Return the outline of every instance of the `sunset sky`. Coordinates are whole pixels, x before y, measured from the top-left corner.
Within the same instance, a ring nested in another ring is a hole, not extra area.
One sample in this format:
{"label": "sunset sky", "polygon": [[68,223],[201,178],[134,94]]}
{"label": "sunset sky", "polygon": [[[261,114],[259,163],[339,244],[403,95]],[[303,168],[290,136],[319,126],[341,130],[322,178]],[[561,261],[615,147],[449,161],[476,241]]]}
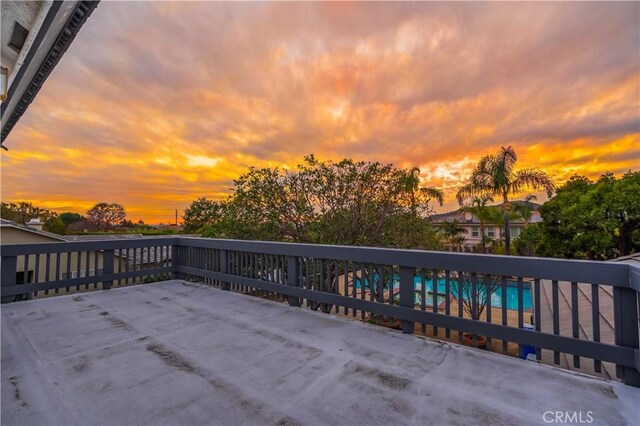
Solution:
{"label": "sunset sky", "polygon": [[196,197],[221,198],[247,166],[295,166],[305,154],[315,153],[320,159],[352,158],[421,167],[424,184],[445,189],[448,203],[438,211],[455,208],[454,194],[480,156],[494,152],[501,146],[515,146],[521,167],[540,167],[562,183],[575,172],[594,178],[607,171],[640,170],[640,3],[314,3],[114,2],[102,1],[5,143],[11,151],[2,153],[2,201],[27,201],[61,211],[84,212],[98,201],[124,204],[130,219],[153,223],[173,221],[174,209],[182,210]]}

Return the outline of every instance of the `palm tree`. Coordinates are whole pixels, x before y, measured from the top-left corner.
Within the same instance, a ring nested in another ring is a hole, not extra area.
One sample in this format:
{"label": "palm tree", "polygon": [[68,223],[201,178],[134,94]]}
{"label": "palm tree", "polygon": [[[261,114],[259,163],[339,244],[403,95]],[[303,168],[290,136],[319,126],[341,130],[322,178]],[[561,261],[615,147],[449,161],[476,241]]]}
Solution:
{"label": "palm tree", "polygon": [[461,246],[465,239],[464,235],[469,231],[461,225],[459,221],[456,219],[450,222],[445,222],[442,226],[442,231],[445,236],[450,243],[452,249],[457,246],[458,251],[462,251]]}
{"label": "palm tree", "polygon": [[509,227],[510,215],[509,196],[519,193],[523,188],[530,188],[534,190],[545,190],[550,198],[556,188],[554,181],[543,171],[536,169],[524,169],[516,172],[514,168],[517,161],[517,156],[513,148],[510,146],[506,148],[502,147],[497,154],[483,156],[476,167],[472,172],[469,182],[458,190],[457,199],[461,205],[466,198],[487,195],[501,197],[503,214],[505,243],[506,254],[510,254],[510,231]]}
{"label": "palm tree", "polygon": [[443,204],[444,196],[443,192],[439,189],[431,187],[420,187],[420,169],[416,167],[411,168],[413,169],[401,171],[400,182],[403,191],[407,194],[409,198],[408,202],[411,213],[416,217],[418,214],[418,206],[426,206],[431,200],[435,200],[441,207]]}
{"label": "palm tree", "polygon": [[483,253],[486,253],[486,246],[487,238],[485,232],[485,225],[499,223],[501,219],[500,217],[499,210],[495,207],[487,205],[489,202],[493,202],[493,198],[487,194],[483,196],[476,196],[472,198],[470,203],[463,206],[461,210],[464,212],[468,212],[477,217],[480,223],[481,245]]}
{"label": "palm tree", "polygon": [[529,201],[533,200],[537,200],[537,196],[531,194],[526,196],[523,203],[514,206],[514,209],[518,216],[523,219],[524,224],[524,228],[528,226],[531,219],[534,208],[534,204]]}

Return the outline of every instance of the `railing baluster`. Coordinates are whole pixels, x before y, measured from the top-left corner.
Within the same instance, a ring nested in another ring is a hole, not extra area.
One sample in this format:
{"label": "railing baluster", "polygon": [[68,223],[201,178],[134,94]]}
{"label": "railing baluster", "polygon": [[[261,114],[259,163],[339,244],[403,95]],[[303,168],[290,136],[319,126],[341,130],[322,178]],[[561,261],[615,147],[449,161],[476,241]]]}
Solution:
{"label": "railing baluster", "polygon": [[[599,290],[599,286],[596,284],[592,284],[591,287],[592,311],[592,329],[593,335],[592,337],[594,342],[600,342],[600,323]],[[594,359],[594,371],[601,374],[601,361],[597,359]]]}
{"label": "railing baluster", "polygon": [[[458,317],[462,318],[464,317],[463,308],[463,293],[464,277],[462,271],[458,271],[458,278],[457,276],[458,284],[458,293],[457,297],[458,299]],[[463,341],[464,330],[458,329],[458,337],[459,343]]]}
{"label": "railing baluster", "polygon": [[[129,272],[130,270],[130,248],[128,248],[126,249],[125,260],[125,272]],[[126,278],[124,283],[128,285],[130,282],[130,278]],[[181,277],[181,275],[176,276],[179,277]]]}
{"label": "railing baluster", "polygon": [[[81,274],[81,270],[82,260],[81,256],[82,252],[80,250],[76,251],[76,263],[77,261],[76,268],[76,278],[80,278]],[[76,285],[76,290],[79,291],[81,287],[80,283],[79,285]]]}
{"label": "railing baluster", "polygon": [[[507,294],[507,277],[503,275],[501,277],[501,294],[502,298],[501,305],[501,319],[502,325],[508,325],[507,306],[508,299]],[[508,341],[503,339],[502,344],[502,352],[507,355],[508,352]]]}
{"label": "railing baluster", "polygon": [[[99,267],[99,259],[98,252],[96,251],[95,250],[93,255],[94,261],[94,289],[98,289],[98,285]],[[122,259],[122,258],[123,257],[119,257],[119,271],[121,271]],[[122,250],[120,250],[120,255],[122,256]]]}
{"label": "railing baluster", "polygon": [[[553,322],[553,334],[559,335],[559,303],[558,284],[558,280],[552,280],[552,300]],[[554,350],[554,364],[559,365],[560,363],[560,353]]]}
{"label": "railing baluster", "polygon": [[375,302],[375,294],[376,290],[375,285],[374,268],[374,264],[369,264],[368,282],[369,292],[369,300],[373,302],[374,300]]}
{"label": "railing baluster", "polygon": [[24,262],[24,266],[23,281],[25,284],[29,284],[31,280],[29,278],[29,267],[30,255],[28,254],[23,257],[25,257]]}
{"label": "railing baluster", "polygon": [[[450,300],[451,296],[450,291],[450,271],[446,269],[445,274],[445,313],[448,317],[450,314]],[[449,328],[445,329],[445,334],[446,338],[450,338],[451,331]]]}
{"label": "railing baluster", "polygon": [[[62,278],[60,275],[60,270],[62,261],[60,258],[61,255],[62,257],[62,253],[57,253],[56,256],[56,281]],[[66,254],[66,258],[65,258],[67,262],[66,270],[67,278],[68,279],[72,278],[71,273],[71,253],[69,250]],[[65,287],[65,292],[69,293],[69,286]]]}
{"label": "railing baluster", "polygon": [[[420,273],[420,280],[421,288],[420,292],[421,300],[420,307],[422,311],[426,311],[426,299],[427,293],[426,289],[425,270],[421,268]],[[423,334],[426,334],[426,325],[423,321],[421,324],[421,330]]]}
{"label": "railing baluster", "polygon": [[[473,272],[471,275],[471,292],[472,302],[471,306],[472,318],[478,318],[478,296],[479,298],[478,289],[478,284],[477,273]],[[477,347],[478,340],[477,335],[473,332],[472,339],[473,345]]]}
{"label": "railing baluster", "polygon": [[[357,271],[356,263],[352,261],[351,265],[352,277],[353,277],[352,284],[352,298],[357,298],[357,287],[356,282],[357,274],[356,269]],[[355,317],[357,316],[357,310],[354,308],[352,311],[352,316]]]}
{"label": "railing baluster", "polygon": [[394,275],[393,266],[388,266],[389,274],[389,298],[388,302],[390,305],[394,305],[395,299],[394,291],[395,289],[395,282]]}
{"label": "railing baluster", "polygon": [[[492,308],[493,310],[492,301],[492,296],[495,289],[494,287],[494,283],[491,276],[489,276],[488,279],[483,279],[484,283],[484,292],[486,300],[486,323],[492,323]],[[491,337],[487,336],[487,348],[491,349],[492,345],[492,341]]]}
{"label": "railing baluster", "polygon": [[378,278],[377,288],[378,298],[378,302],[380,303],[384,303],[384,271],[381,265],[376,265],[377,274],[376,272],[376,274]]}
{"label": "railing baluster", "polygon": [[[40,254],[35,255],[35,264],[34,279],[34,283],[40,283]],[[38,291],[34,291],[34,297],[38,297]]]}
{"label": "railing baluster", "polygon": [[[86,264],[85,265],[85,277],[89,277],[90,275],[90,252],[88,249],[85,253]],[[89,289],[91,283],[87,283],[86,286],[87,289]],[[95,284],[93,288],[95,291]]]}
{"label": "railing baluster", "polygon": [[[518,307],[517,311],[518,317],[518,328],[524,328],[524,310],[523,283],[523,279],[520,275],[517,278],[517,297]],[[519,353],[522,353],[523,349],[523,345],[519,344]]]}
{"label": "railing baluster", "polygon": [[[436,269],[432,269],[431,274],[432,272],[432,309],[433,313],[438,313],[438,272]],[[433,334],[438,337],[438,327],[434,325],[433,330]]]}
{"label": "railing baluster", "polygon": [[[50,270],[51,272],[50,266],[51,268],[51,253],[47,252],[49,253],[46,253],[45,276],[45,282],[47,282],[51,281]],[[49,289],[45,290],[45,295],[49,294]]]}
{"label": "railing baluster", "polygon": [[[344,290],[345,296],[349,296],[349,262],[345,260],[344,271]],[[349,315],[349,308],[346,306],[344,306],[344,315]]]}
{"label": "railing baluster", "polygon": [[[364,282],[365,278],[365,264],[360,264],[360,296],[361,300],[365,300],[365,286]],[[361,310],[361,320],[364,321],[365,319],[365,310]]]}
{"label": "railing baluster", "polygon": [[[571,300],[572,322],[572,337],[579,338],[579,317],[578,294],[577,282],[571,282]],[[573,355],[573,364],[575,368],[580,368],[580,360],[579,356]]]}
{"label": "railing baluster", "polygon": [[[541,292],[540,283],[540,279],[536,278],[534,281],[534,325],[536,333],[541,331],[541,299],[540,290]],[[542,351],[540,347],[536,347],[536,357],[537,361],[542,361]]]}
{"label": "railing baluster", "polygon": [[[56,258],[55,277],[55,281],[60,280],[61,278],[61,253],[59,252],[57,253],[56,254]],[[60,292],[59,291],[58,287],[57,289],[56,287],[56,293]]]}

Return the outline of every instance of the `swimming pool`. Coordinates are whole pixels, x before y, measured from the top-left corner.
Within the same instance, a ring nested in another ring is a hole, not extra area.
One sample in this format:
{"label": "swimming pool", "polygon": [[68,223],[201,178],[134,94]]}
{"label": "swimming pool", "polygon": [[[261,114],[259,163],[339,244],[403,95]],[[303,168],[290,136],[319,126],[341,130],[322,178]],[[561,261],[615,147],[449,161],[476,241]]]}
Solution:
{"label": "swimming pool", "polygon": [[[518,310],[518,293],[517,282],[508,280],[506,288],[506,307],[510,310]],[[532,297],[530,285],[524,282],[523,291],[523,311],[532,308]],[[425,284],[426,298],[425,302],[427,306],[433,305],[433,284],[431,279],[425,278]],[[498,288],[491,296],[491,306],[499,308],[503,307],[502,289]],[[446,283],[444,278],[438,278],[437,282],[438,304],[445,300]],[[421,301],[421,276],[417,274],[414,278],[414,289],[416,290],[415,303],[420,305]],[[394,275],[393,280],[394,295],[397,297],[399,289],[399,277]],[[361,285],[360,279],[356,279],[356,287],[360,289]],[[374,289],[378,281],[377,273],[374,278]],[[450,287],[451,294],[455,297],[459,296],[453,291],[453,287]],[[364,286],[368,288],[368,280],[364,279]],[[477,285],[482,287],[482,284]]]}

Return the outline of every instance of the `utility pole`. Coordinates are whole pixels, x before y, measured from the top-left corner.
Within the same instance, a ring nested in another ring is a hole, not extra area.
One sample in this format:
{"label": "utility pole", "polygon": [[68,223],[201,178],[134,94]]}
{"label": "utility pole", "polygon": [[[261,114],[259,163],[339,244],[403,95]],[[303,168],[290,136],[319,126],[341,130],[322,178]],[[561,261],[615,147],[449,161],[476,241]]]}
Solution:
{"label": "utility pole", "polygon": [[178,223],[178,211],[176,208],[175,213],[175,224],[177,227]]}

